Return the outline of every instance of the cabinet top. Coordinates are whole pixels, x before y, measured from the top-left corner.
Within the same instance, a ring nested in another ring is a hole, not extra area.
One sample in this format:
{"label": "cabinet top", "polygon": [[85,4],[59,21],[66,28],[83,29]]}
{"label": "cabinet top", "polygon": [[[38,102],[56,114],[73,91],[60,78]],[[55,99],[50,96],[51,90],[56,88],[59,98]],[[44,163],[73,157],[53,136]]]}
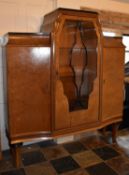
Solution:
{"label": "cabinet top", "polygon": [[98,13],[93,11],[89,11],[76,9],[62,8],[57,8],[57,9],[53,11],[46,14],[45,16],[50,15],[56,13],[68,14],[69,16],[69,14],[80,15],[87,15],[85,14],[96,15],[94,16],[98,15]]}
{"label": "cabinet top", "polygon": [[113,48],[113,47],[117,48],[121,48],[125,47],[123,43],[122,42],[122,37],[103,37],[103,45],[104,47]]}
{"label": "cabinet top", "polygon": [[81,10],[67,9],[63,8],[59,8],[45,15],[44,18],[43,22],[40,29],[41,32],[47,32],[49,33],[57,29],[54,29],[56,25],[57,26],[60,22],[61,24],[61,21],[67,20],[71,19],[69,20],[75,20],[79,21],[78,20],[82,21],[86,20],[91,21],[95,20],[96,21],[98,26],[100,26],[98,18],[98,14],[97,12]]}
{"label": "cabinet top", "polygon": [[50,35],[46,33],[17,33],[9,32],[11,33],[7,33],[4,37],[4,44],[2,45],[7,45],[5,44],[10,45],[36,45],[39,46],[37,45],[41,46],[39,45],[46,46],[50,46]]}

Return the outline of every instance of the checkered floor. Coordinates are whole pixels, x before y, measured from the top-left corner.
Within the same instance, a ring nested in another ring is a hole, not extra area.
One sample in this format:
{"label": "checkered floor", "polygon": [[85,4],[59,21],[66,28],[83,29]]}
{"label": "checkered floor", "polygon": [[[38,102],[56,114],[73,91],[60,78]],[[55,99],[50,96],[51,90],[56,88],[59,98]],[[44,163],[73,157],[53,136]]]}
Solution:
{"label": "checkered floor", "polygon": [[99,132],[89,133],[76,137],[75,141],[63,144],[57,144],[52,140],[42,142],[22,147],[22,161],[20,169],[16,169],[13,165],[9,151],[4,151],[4,159],[0,163],[0,175],[61,175],[119,175],[129,175],[129,130],[124,130],[119,132],[117,139],[117,144],[111,144],[111,138],[109,133],[106,138]]}

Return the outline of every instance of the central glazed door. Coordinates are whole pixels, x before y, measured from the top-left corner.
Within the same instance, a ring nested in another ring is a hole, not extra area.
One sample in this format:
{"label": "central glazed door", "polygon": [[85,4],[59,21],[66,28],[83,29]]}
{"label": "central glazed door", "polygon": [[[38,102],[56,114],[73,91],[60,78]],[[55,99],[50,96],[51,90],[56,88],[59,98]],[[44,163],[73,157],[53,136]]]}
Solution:
{"label": "central glazed door", "polygon": [[98,29],[96,23],[96,19],[88,19],[79,17],[77,18],[64,15],[62,18],[62,21],[55,36],[56,47],[55,58],[56,71],[55,100],[56,101],[55,106],[55,130],[58,130],[91,123],[97,122],[99,119],[99,88],[100,66],[100,38]]}

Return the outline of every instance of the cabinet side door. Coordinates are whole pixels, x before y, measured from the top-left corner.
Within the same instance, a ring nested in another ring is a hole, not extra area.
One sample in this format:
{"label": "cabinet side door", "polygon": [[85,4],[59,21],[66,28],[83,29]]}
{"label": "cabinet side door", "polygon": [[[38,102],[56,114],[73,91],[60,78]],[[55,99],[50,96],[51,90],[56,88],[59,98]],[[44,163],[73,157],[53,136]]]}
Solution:
{"label": "cabinet side door", "polygon": [[[8,44],[6,53],[7,57],[7,76],[8,106],[9,128],[9,134],[11,138],[12,142],[23,140],[27,138],[33,138],[42,137],[43,133],[47,133],[51,131],[50,116],[50,100],[51,96],[50,89],[50,48],[48,45],[46,46],[40,43],[29,43],[24,43],[20,44],[20,41],[16,44]],[[18,40],[25,40],[20,36]]]}
{"label": "cabinet side door", "polygon": [[119,119],[121,120],[123,108],[124,88],[124,45],[123,47],[121,38],[105,38],[104,42],[103,57],[103,71],[102,90],[102,120],[111,120],[114,118]]}

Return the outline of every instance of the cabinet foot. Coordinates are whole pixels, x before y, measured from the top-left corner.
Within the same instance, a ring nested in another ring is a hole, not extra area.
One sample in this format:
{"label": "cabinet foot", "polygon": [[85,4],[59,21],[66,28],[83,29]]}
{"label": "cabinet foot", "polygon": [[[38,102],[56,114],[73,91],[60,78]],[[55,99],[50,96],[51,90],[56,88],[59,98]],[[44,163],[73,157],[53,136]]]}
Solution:
{"label": "cabinet foot", "polygon": [[117,132],[120,124],[119,123],[115,123],[113,124],[112,125],[112,143],[117,143],[116,139],[117,135]]}
{"label": "cabinet foot", "polygon": [[2,160],[2,152],[0,152],[0,160]]}
{"label": "cabinet foot", "polygon": [[106,131],[107,128],[105,126],[104,129],[103,127],[101,131],[103,135],[104,136],[106,137],[107,134]]}
{"label": "cabinet foot", "polygon": [[13,159],[14,163],[17,168],[20,167],[21,161],[21,156],[20,152],[21,154],[20,148],[21,150],[22,143],[17,143],[19,144],[11,144],[10,146]]}

